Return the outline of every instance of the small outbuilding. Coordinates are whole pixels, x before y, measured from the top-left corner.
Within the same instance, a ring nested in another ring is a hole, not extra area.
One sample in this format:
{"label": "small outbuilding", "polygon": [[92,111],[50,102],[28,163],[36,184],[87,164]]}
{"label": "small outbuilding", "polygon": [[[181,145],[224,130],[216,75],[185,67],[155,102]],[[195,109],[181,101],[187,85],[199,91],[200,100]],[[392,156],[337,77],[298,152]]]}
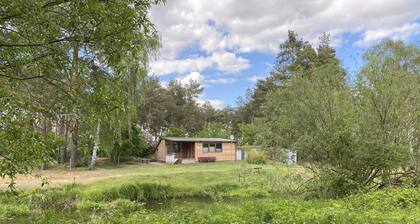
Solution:
{"label": "small outbuilding", "polygon": [[177,137],[162,137],[159,142],[155,150],[154,155],[156,160],[169,163],[185,163],[202,162],[225,161],[237,161],[237,142],[234,140],[219,138],[199,138]]}

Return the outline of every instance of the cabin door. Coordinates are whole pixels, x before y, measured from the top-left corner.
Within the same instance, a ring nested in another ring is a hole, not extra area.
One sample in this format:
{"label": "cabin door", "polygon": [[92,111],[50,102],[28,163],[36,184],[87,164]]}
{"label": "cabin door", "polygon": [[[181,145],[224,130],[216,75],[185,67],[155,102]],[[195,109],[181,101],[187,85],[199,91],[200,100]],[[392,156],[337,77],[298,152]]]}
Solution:
{"label": "cabin door", "polygon": [[194,150],[193,143],[189,143],[187,144],[186,145],[186,158],[194,158],[195,156]]}

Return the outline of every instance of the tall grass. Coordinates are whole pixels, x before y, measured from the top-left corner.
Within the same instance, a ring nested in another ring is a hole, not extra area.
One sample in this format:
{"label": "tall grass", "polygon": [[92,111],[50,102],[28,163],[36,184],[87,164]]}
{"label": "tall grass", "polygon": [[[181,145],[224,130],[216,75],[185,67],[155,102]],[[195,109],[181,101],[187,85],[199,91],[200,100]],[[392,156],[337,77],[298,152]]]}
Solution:
{"label": "tall grass", "polygon": [[[238,170],[190,172],[166,175],[155,175],[144,178],[131,178],[107,180],[90,185],[82,185],[74,184],[59,188],[37,189],[22,192],[18,195],[0,194],[0,223],[420,223],[420,189],[393,189],[366,194],[356,195],[340,200],[305,200],[304,192],[299,192],[299,186],[309,177],[299,169],[292,169],[281,166],[264,165],[263,170],[257,172],[251,167],[244,167],[245,170]],[[164,205],[159,209],[153,208],[152,204]]]}

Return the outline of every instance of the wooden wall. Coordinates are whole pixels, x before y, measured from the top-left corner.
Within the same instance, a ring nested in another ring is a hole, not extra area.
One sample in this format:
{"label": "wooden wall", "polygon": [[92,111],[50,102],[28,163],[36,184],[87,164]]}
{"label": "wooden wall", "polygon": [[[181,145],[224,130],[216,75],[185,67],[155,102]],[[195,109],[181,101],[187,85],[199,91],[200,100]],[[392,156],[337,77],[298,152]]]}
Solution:
{"label": "wooden wall", "polygon": [[159,144],[156,151],[155,151],[154,155],[156,160],[161,161],[165,161],[165,159],[167,152],[166,145],[166,141],[163,139],[162,139]]}
{"label": "wooden wall", "polygon": [[[222,145],[222,152],[217,152],[209,153],[211,152],[203,153],[202,149],[203,145],[203,142],[196,142],[194,143],[195,155],[195,160],[198,161],[198,157],[216,157],[216,161],[236,161],[236,143],[227,142],[223,142]],[[171,142],[167,142],[163,139],[162,139],[159,144],[154,154],[155,159],[159,161],[165,161],[166,156],[168,152],[169,151],[173,151]],[[181,154],[182,152],[183,154],[186,147],[185,142],[184,144],[181,151],[181,152],[177,154],[177,158],[187,157],[185,156],[187,155]],[[210,142],[208,143],[212,143],[214,142]]]}
{"label": "wooden wall", "polygon": [[195,145],[195,160],[198,161],[198,157],[216,157],[216,161],[235,161],[236,159],[236,143],[224,142],[222,144],[222,152],[216,152],[212,153],[208,152],[207,153],[203,153],[202,149],[203,147],[203,143],[201,142],[196,142]]}

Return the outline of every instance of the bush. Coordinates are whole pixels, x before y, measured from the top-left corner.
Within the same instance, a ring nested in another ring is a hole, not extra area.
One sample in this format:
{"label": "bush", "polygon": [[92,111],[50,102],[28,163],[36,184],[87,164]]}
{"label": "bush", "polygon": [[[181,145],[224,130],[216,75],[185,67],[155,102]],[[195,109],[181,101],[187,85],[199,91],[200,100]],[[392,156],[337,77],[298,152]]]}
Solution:
{"label": "bush", "polygon": [[346,174],[345,172],[337,173],[329,169],[323,169],[319,170],[319,174],[309,182],[306,186],[306,198],[310,199],[312,198],[316,198],[333,199],[342,198],[361,191],[362,187],[359,182],[355,181],[351,178],[350,174]]}
{"label": "bush", "polygon": [[42,211],[48,209],[70,210],[74,210],[76,208],[76,204],[80,193],[77,185],[73,184],[71,185],[67,185],[62,188],[46,189],[37,189],[29,193],[28,197],[29,201],[28,202],[30,207],[33,209]]}
{"label": "bush", "polygon": [[132,201],[146,201],[165,200],[173,198],[176,196],[176,190],[172,187],[168,185],[157,184],[141,183],[130,183],[104,190],[100,190],[89,194],[88,197],[91,200],[97,202],[111,201],[119,199],[126,199]]}
{"label": "bush", "polygon": [[265,160],[264,156],[260,155],[256,155],[254,156],[250,156],[247,158],[247,162],[250,164],[257,164],[261,165],[262,164],[266,164],[266,160]]}

